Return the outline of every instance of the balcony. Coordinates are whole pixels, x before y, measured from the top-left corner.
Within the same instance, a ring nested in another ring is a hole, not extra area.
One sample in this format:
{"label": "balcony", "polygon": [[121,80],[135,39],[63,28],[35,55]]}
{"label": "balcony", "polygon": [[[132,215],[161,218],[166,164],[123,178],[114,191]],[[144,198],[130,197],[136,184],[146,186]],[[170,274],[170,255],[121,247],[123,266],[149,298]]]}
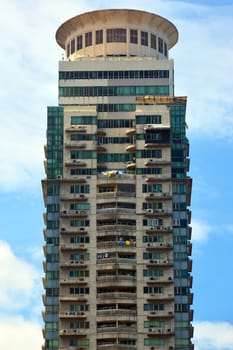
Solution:
{"label": "balcony", "polygon": [[151,202],[151,200],[170,199],[172,198],[172,194],[168,192],[154,192],[152,193],[148,193],[145,198],[146,200],[150,200]]}
{"label": "balcony", "polygon": [[100,249],[107,248],[114,248],[112,249],[118,248],[118,250],[119,251],[123,250],[124,251],[130,251],[133,249],[131,248],[136,248],[136,241],[134,240],[129,239],[128,241],[127,239],[124,241],[120,240],[116,241],[111,241],[97,242],[97,248],[102,248]]}
{"label": "balcony", "polygon": [[70,160],[65,162],[65,165],[69,167],[85,167],[87,165],[86,162],[83,161],[78,159],[72,159]]}
{"label": "balcony", "polygon": [[155,148],[168,147],[170,146],[169,141],[157,142],[151,142],[147,141],[144,145],[144,148],[148,149]]}
{"label": "balcony", "polygon": [[107,150],[104,146],[100,145],[97,145],[96,149],[97,151],[97,153],[103,153],[107,151]]}
{"label": "balcony", "polygon": [[97,350],[137,350],[137,346],[135,345],[121,344],[111,343],[107,343],[105,344],[100,344],[102,345],[98,344],[97,346]]}
{"label": "balcony", "polygon": [[172,215],[172,211],[167,209],[146,209],[144,210],[145,216],[148,216],[158,217],[164,216],[170,216]]}
{"label": "balcony", "polygon": [[192,243],[188,242],[187,247],[187,252],[188,256],[191,256],[192,254]]}
{"label": "balcony", "polygon": [[136,150],[136,145],[135,144],[131,144],[126,147],[126,151],[132,153],[130,152],[135,152]]}
{"label": "balcony", "polygon": [[172,328],[155,328],[152,327],[148,328],[147,332],[150,337],[150,335],[155,336],[159,336],[163,335],[161,336],[173,335],[174,333],[174,329]]}
{"label": "balcony", "polygon": [[65,143],[65,147],[67,148],[78,149],[82,149],[86,148],[86,143],[84,142],[70,141],[69,143]]}
{"label": "balcony", "polygon": [[136,214],[136,209],[126,208],[101,208],[103,209],[98,209],[96,210],[96,214],[99,216],[110,216],[114,215],[115,216],[116,214],[127,215],[127,214],[131,216]]}
{"label": "balcony", "polygon": [[84,329],[86,328],[80,329],[73,329],[70,328],[66,329],[61,329],[59,333],[61,337],[62,336],[68,336],[72,335],[79,336],[79,335],[81,336],[86,335],[86,333],[90,330],[88,329]]}
{"label": "balcony", "polygon": [[68,301],[69,302],[78,301],[82,301],[86,302],[88,300],[89,294],[80,294],[70,295],[66,293],[67,294],[62,294],[59,296],[59,300],[62,302]]}
{"label": "balcony", "polygon": [[76,318],[74,319],[79,318],[77,319],[82,318],[86,318],[87,316],[85,312],[81,311],[63,311],[65,312],[60,312],[59,314],[59,318]]}
{"label": "balcony", "polygon": [[114,258],[110,258],[100,259],[96,261],[96,267],[97,271],[101,271],[107,269],[120,269],[120,268],[124,269],[135,270],[136,268],[136,260],[134,259],[129,259],[113,257]]}
{"label": "balcony", "polygon": [[89,260],[88,262],[84,260],[69,260],[71,261],[63,260],[65,261],[61,261],[60,264],[61,267],[85,267],[89,264]]}
{"label": "balcony", "polygon": [[146,176],[145,182],[150,183],[152,183],[164,181],[171,181],[171,175],[167,174],[169,175],[164,174],[162,175],[147,175],[147,178]]}
{"label": "balcony", "polygon": [[134,161],[129,161],[128,163],[127,161],[126,168],[129,170],[134,170],[136,167],[136,162]]}
{"label": "balcony", "polygon": [[146,233],[153,233],[157,232],[166,233],[171,233],[172,231],[172,227],[170,226],[165,226],[155,225],[157,226],[153,226],[147,227],[145,229]]}
{"label": "balcony", "polygon": [[127,300],[128,303],[130,301],[135,302],[137,297],[136,296],[136,291],[135,293],[119,292],[106,292],[104,293],[97,293],[97,299],[102,300],[116,300],[118,299],[122,301],[123,299]]}
{"label": "balcony", "polygon": [[173,248],[173,244],[172,243],[164,242],[163,243],[157,242],[152,242],[144,244],[144,247],[148,250],[155,250],[153,249],[160,250],[169,250]]}
{"label": "balcony", "polygon": [[147,262],[146,264],[150,266],[150,265],[155,266],[173,266],[173,261],[171,260],[156,259],[152,259],[148,261]]}
{"label": "balcony", "polygon": [[189,310],[189,321],[193,321],[194,310]]}
{"label": "balcony", "polygon": [[113,286],[135,287],[136,285],[136,277],[134,276],[124,276],[126,275],[121,276],[117,275],[119,276],[114,275],[116,276],[101,276],[97,277],[97,282],[96,282],[98,287]]}
{"label": "balcony", "polygon": [[170,164],[171,162],[171,160],[169,160],[158,158],[153,158],[155,159],[150,159],[145,161],[144,165],[147,166],[153,166],[151,167],[155,166],[165,164],[163,165]]}
{"label": "balcony", "polygon": [[193,293],[189,293],[188,296],[188,301],[189,305],[192,305],[193,303]]}
{"label": "balcony", "polygon": [[125,225],[117,224],[113,224],[111,225],[101,225],[97,226],[97,237],[108,236],[108,235],[113,236],[114,234],[114,236],[131,235],[135,234],[136,230],[136,225]]}
{"label": "balcony", "polygon": [[166,129],[169,130],[170,128],[170,126],[169,125],[159,124],[147,124],[145,125],[144,126],[144,130],[145,132],[150,131],[154,131],[158,130],[157,131],[162,129]]}
{"label": "balcony", "polygon": [[151,318],[173,318],[174,316],[174,311],[171,310],[167,311],[167,310],[162,311],[158,310],[160,311],[155,310],[157,311],[149,311],[146,316],[150,319]]}
{"label": "balcony", "polygon": [[70,244],[61,244],[60,246],[61,250],[67,251],[69,250],[73,251],[73,250],[77,251],[82,250],[80,251],[84,251],[88,249],[87,246],[87,244],[81,243],[74,243]]}
{"label": "balcony", "polygon": [[76,125],[71,125],[71,126],[66,128],[65,130],[66,132],[79,133],[85,133],[87,131],[87,127],[86,126]]}
{"label": "balcony", "polygon": [[100,183],[111,182],[111,184],[115,180],[119,180],[115,182],[119,182],[122,183],[122,181],[128,183],[134,183],[136,176],[133,174],[125,173],[121,171],[116,170],[112,170],[110,171],[106,171],[102,173],[98,173],[97,178],[99,180],[105,180],[100,182]]}
{"label": "balcony", "polygon": [[146,283],[149,285],[153,284],[153,285],[158,283],[165,284],[169,284],[173,283],[173,277],[172,277],[168,274],[163,275],[165,276],[152,276],[148,278],[147,277]]}
{"label": "balcony", "polygon": [[133,321],[136,317],[137,313],[136,308],[135,310],[123,309],[109,309],[105,310],[97,310],[97,316],[98,318],[102,317],[106,318],[107,317],[111,317],[115,319],[117,317],[119,317],[119,319],[131,317],[130,318],[131,321],[133,317]]}
{"label": "balcony", "polygon": [[187,264],[188,266],[187,265],[188,272],[192,272],[192,260],[188,258]]}
{"label": "balcony", "polygon": [[86,279],[83,277],[71,278],[67,277],[66,279],[60,279],[60,284],[64,285],[73,284],[71,285],[75,284],[78,285],[82,284],[86,284],[88,283],[87,279]]}
{"label": "balcony", "polygon": [[69,194],[65,193],[61,193],[61,195],[60,196],[62,201],[74,201],[72,200],[79,201],[86,201],[88,199],[85,194],[79,193],[71,193]]}
{"label": "balcony", "polygon": [[159,300],[159,301],[163,300],[165,301],[169,301],[170,299],[170,301],[174,300],[174,294],[172,293],[160,293],[152,294],[154,293],[146,295],[144,295],[148,301],[154,300],[155,301]]}
{"label": "balcony", "polygon": [[131,128],[126,130],[126,134],[127,136],[131,136],[135,135],[136,131],[136,128]]}
{"label": "balcony", "polygon": [[96,196],[97,200],[100,199],[112,199],[110,200],[116,199],[122,197],[136,197],[136,193],[134,192],[125,192],[117,191],[119,192],[113,191],[111,192],[107,192],[99,193],[98,192]]}
{"label": "balcony", "polygon": [[60,216],[63,217],[87,217],[89,213],[89,211],[87,210],[64,210],[60,212]]}
{"label": "balcony", "polygon": [[[114,337],[118,336],[127,337],[127,339],[135,339],[137,330],[136,327],[115,327],[111,327],[105,326],[107,327],[101,327],[97,328],[97,334],[105,333],[104,334],[104,338],[110,337],[110,336]],[[110,333],[112,334],[108,334],[106,337],[106,333]]]}
{"label": "balcony", "polygon": [[83,234],[87,234],[88,231],[87,231],[89,227],[62,227],[61,230],[61,234],[66,234],[64,235],[73,234],[81,233]]}
{"label": "balcony", "polygon": [[98,129],[96,132],[96,136],[101,136],[99,137],[104,136],[106,135],[106,131],[103,129]]}

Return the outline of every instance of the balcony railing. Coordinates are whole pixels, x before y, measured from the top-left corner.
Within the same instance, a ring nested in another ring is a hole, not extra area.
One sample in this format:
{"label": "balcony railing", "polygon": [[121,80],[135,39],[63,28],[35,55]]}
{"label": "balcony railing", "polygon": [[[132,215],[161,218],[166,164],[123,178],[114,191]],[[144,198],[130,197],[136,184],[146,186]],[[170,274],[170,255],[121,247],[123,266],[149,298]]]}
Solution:
{"label": "balcony railing", "polygon": [[114,282],[117,281],[115,282],[126,281],[136,281],[136,276],[126,275],[109,275],[111,276],[106,275],[104,276],[98,276],[96,280],[96,281],[101,283],[104,282],[112,282],[110,281]]}
{"label": "balcony railing", "polygon": [[98,328],[97,326],[97,333],[113,332],[116,333],[135,333],[136,335],[137,329],[136,327],[111,327],[105,326],[107,327],[100,327]]}
{"label": "balcony railing", "polygon": [[125,250],[127,249],[136,248],[136,243],[135,241],[127,240],[121,241],[123,240],[118,240],[120,241],[115,241],[101,242],[97,242],[97,248],[121,248]]}
{"label": "balcony railing", "polygon": [[97,209],[96,212],[97,214],[106,215],[124,214],[127,215],[127,214],[131,215],[135,215],[136,213],[136,209],[124,208],[103,208],[101,209]]}
{"label": "balcony railing", "polygon": [[118,292],[111,292],[107,293],[108,292],[104,293],[97,293],[97,298],[100,299],[125,299],[136,300],[136,293]]}
{"label": "balcony railing", "polygon": [[136,310],[120,309],[109,309],[107,310],[98,310],[97,313],[97,317],[104,316],[128,316],[130,317],[138,315]]}
{"label": "balcony railing", "polygon": [[115,199],[119,197],[136,197],[136,193],[134,192],[124,192],[120,191],[116,192],[115,191],[113,192],[107,192],[97,193],[96,198],[99,199]]}

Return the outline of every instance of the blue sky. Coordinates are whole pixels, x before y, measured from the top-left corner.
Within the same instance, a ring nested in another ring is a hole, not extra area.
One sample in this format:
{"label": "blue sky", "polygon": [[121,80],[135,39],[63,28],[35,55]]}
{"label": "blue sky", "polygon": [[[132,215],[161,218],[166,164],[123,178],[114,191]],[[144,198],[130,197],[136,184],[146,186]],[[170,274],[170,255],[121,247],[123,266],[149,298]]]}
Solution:
{"label": "blue sky", "polygon": [[[0,199],[1,221],[0,246],[0,349],[13,350],[16,343],[18,350],[40,349],[42,341],[41,331],[42,323],[41,313],[42,307],[41,299],[42,287],[41,278],[43,274],[42,267],[43,223],[42,214],[44,210],[40,182],[44,176],[43,165],[46,124],[46,105],[57,105],[57,65],[62,56],[62,51],[55,42],[55,32],[59,25],[69,18],[85,11],[105,8],[109,8],[109,1],[103,1],[53,0],[7,0],[0,5],[1,15],[0,30],[2,34],[0,59],[1,73],[0,98],[1,102],[0,177]],[[175,24],[179,31],[179,41],[169,54],[175,60],[175,95],[188,95],[187,117],[191,164],[190,174],[193,178],[192,204],[194,299],[195,350],[233,350],[233,303],[231,299],[233,294],[232,267],[233,226],[232,204],[233,186],[232,178],[233,162],[233,81],[232,77],[233,65],[233,1],[151,0],[139,1],[111,0],[111,8],[134,8],[156,13],[167,18]],[[12,327],[14,331],[14,343],[9,341],[12,337]]]}

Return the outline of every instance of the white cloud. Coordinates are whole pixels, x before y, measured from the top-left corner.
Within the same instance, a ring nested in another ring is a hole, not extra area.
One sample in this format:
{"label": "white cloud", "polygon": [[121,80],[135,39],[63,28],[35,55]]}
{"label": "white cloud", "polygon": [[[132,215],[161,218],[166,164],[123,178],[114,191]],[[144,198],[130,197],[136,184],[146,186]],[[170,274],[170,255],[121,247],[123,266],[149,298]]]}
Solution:
{"label": "white cloud", "polygon": [[0,310],[6,310],[10,311],[17,310],[22,310],[30,305],[38,305],[41,300],[41,292],[42,288],[40,274],[33,265],[31,265],[22,259],[17,257],[12,251],[10,247],[6,242],[0,241],[0,279],[2,282],[0,285]]}
{"label": "white cloud", "polygon": [[233,325],[229,323],[225,322],[218,322],[203,321],[199,322],[194,322],[194,333],[195,337],[194,340],[195,346],[195,350],[233,350]]}
{"label": "white cloud", "polygon": [[210,233],[213,231],[213,228],[207,223],[200,220],[194,219],[192,219],[192,224],[191,222],[192,230],[192,241],[196,243],[205,243],[209,238]]}
{"label": "white cloud", "polygon": [[0,349],[5,350],[15,350],[17,347],[17,350],[23,350],[40,349],[43,342],[41,329],[41,325],[32,320],[25,320],[22,316],[18,315],[14,316],[9,316],[5,314],[0,314]]}

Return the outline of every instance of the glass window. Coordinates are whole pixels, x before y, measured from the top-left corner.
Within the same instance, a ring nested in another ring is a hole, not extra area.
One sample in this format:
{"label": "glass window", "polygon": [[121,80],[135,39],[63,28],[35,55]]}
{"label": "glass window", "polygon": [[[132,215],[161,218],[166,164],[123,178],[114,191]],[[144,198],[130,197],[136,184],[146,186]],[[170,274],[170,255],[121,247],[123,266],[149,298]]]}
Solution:
{"label": "glass window", "polygon": [[87,125],[95,124],[96,122],[96,117],[94,116],[71,116],[71,125],[84,125],[82,124],[86,125],[89,124]]}
{"label": "glass window", "polygon": [[74,38],[71,42],[71,53],[72,55],[75,51],[75,40]]}
{"label": "glass window", "polygon": [[168,50],[167,45],[164,41],[164,54],[167,58],[168,54]]}
{"label": "glass window", "polygon": [[151,48],[156,49],[157,47],[156,39],[156,35],[152,34],[151,35]]}
{"label": "glass window", "polygon": [[148,46],[148,32],[141,31],[141,45]]}
{"label": "glass window", "polygon": [[77,50],[78,50],[82,49],[83,45],[82,39],[82,35],[79,35],[77,38]]}
{"label": "glass window", "polygon": [[87,47],[92,45],[92,32],[89,32],[85,33],[85,46]]}
{"label": "glass window", "polygon": [[158,48],[159,52],[163,53],[163,39],[159,38],[158,39]]}
{"label": "glass window", "polygon": [[120,28],[114,28],[110,29],[107,29],[107,42],[126,42],[126,29]]}
{"label": "glass window", "polygon": [[97,30],[96,33],[96,44],[102,44],[103,42],[103,30]]}
{"label": "glass window", "polygon": [[68,44],[67,47],[67,58],[70,54],[70,44]]}
{"label": "glass window", "polygon": [[130,43],[137,44],[138,42],[138,31],[133,29],[130,29]]}

